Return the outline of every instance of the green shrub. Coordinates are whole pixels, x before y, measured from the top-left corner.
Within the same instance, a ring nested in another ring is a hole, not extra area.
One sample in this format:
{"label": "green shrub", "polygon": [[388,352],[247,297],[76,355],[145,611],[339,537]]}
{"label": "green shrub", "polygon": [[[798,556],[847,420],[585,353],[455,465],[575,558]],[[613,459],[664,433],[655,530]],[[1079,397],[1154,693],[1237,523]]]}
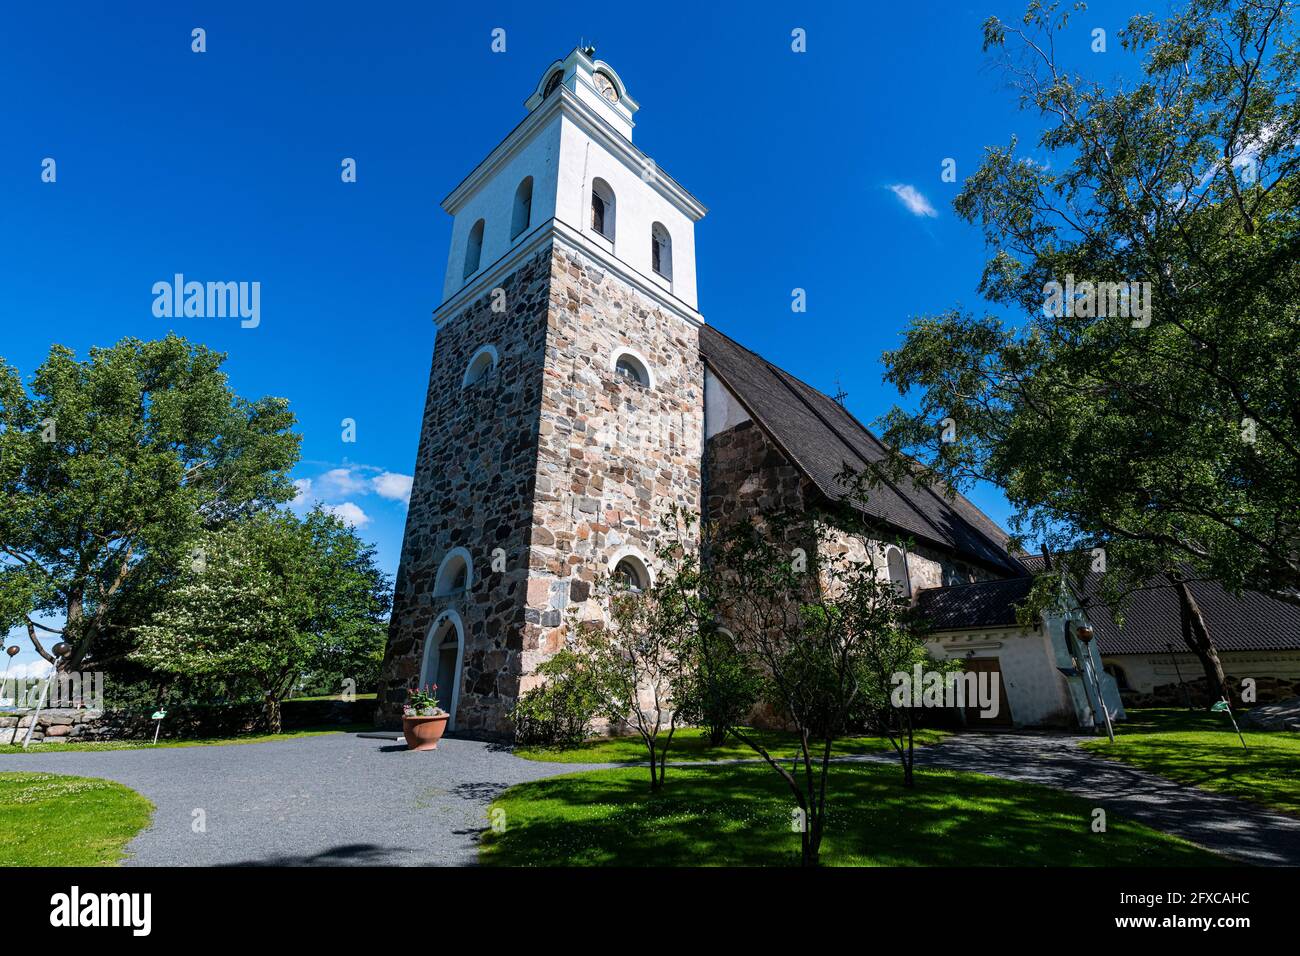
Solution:
{"label": "green shrub", "polygon": [[523,694],[512,711],[516,743],[528,746],[571,746],[580,743],[590,735],[590,724],[600,712],[603,699],[598,676],[585,658],[568,650],[561,650],[538,668],[538,674],[547,680],[544,684]]}
{"label": "green shrub", "polygon": [[731,641],[716,632],[700,634],[697,666],[687,671],[681,686],[674,688],[679,701],[678,716],[682,722],[706,728],[711,745],[721,745],[732,727],[746,725],[763,689],[762,677],[737,653]]}

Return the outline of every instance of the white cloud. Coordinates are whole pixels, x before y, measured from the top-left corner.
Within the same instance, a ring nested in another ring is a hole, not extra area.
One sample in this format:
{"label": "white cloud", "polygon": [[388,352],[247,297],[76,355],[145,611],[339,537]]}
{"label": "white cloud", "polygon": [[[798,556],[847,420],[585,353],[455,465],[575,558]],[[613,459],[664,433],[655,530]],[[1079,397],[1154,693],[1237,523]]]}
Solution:
{"label": "white cloud", "polygon": [[389,472],[384,472],[373,479],[373,486],[375,491],[380,497],[409,504],[413,481],[412,476]]}
{"label": "white cloud", "polygon": [[326,504],[322,505],[323,510],[337,516],[346,524],[354,528],[362,528],[370,522],[371,518],[355,503],[348,501],[338,504]]}
{"label": "white cloud", "polygon": [[300,478],[293,482],[296,494],[290,506],[296,513],[301,514],[316,506],[337,515],[354,528],[364,527],[372,520],[355,501],[360,498],[373,494],[390,501],[409,504],[413,480],[413,476],[387,471],[370,465],[346,465],[329,469],[315,478]]}
{"label": "white cloud", "polygon": [[912,215],[926,217],[935,218],[939,215],[926,197],[910,184],[894,184],[887,187],[894,193]]}
{"label": "white cloud", "polygon": [[327,497],[343,497],[355,494],[365,494],[368,490],[368,482],[351,468],[335,468],[321,475],[317,482],[320,487],[321,494]]}
{"label": "white cloud", "polygon": [[295,496],[291,503],[291,507],[303,509],[310,507],[312,500],[311,496],[312,488],[312,483],[311,479],[298,479],[293,482],[296,492]]}

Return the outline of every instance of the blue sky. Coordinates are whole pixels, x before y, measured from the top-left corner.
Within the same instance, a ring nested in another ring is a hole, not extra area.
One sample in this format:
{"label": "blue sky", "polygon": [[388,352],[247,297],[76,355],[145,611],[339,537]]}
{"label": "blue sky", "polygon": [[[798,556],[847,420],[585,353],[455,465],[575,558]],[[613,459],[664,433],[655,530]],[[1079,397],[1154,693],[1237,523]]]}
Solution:
{"label": "blue sky", "polygon": [[[0,355],[29,375],[56,341],[84,353],[125,336],[156,337],[170,330],[229,353],[226,370],[239,393],[290,398],[303,438],[303,460],[295,472],[326,503],[348,508],[391,575],[396,569],[405,514],[401,481],[413,468],[451,222],[437,204],[523,116],[523,102],[547,65],[586,38],[619,73],[640,105],[635,142],[710,209],[696,230],[700,307],[707,321],[824,391],[846,390],[848,408],[870,423],[898,398],[881,380],[880,353],[896,345],[910,315],[962,305],[980,308],[976,287],[986,254],[979,236],[950,210],[959,186],[940,181],[943,159],[955,158],[959,180],[975,170],[985,145],[1034,140],[1035,126],[981,50],[980,24],[989,14],[1018,19],[1024,5],[1004,2],[874,4],[346,3],[169,2],[5,4],[0,13]],[[179,272],[193,279],[261,282],[261,324],[250,330],[231,319],[155,318],[151,287]],[[1078,16],[1068,57],[1100,79],[1122,71],[1117,32],[1134,9],[1106,2]],[[1008,508],[995,491],[972,495],[999,522]],[[1089,53],[1091,28],[1107,29],[1111,53]],[[807,289],[808,313],[791,315],[791,289]],[[358,182],[340,182],[341,158],[357,159]],[[796,26],[807,30],[807,53],[792,53],[790,35]],[[191,52],[192,28],[206,29],[207,52]],[[57,182],[40,182],[45,157],[57,162]],[[357,421],[357,442],[341,441],[343,418]],[[491,32],[506,29],[506,53],[491,52]]]}

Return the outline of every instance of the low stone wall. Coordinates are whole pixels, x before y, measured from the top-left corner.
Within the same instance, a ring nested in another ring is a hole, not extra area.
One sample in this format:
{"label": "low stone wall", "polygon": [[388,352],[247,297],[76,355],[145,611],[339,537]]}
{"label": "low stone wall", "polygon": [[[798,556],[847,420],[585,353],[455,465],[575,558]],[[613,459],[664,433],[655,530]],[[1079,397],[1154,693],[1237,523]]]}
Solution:
{"label": "low stone wall", "polygon": [[[1157,686],[1149,693],[1140,693],[1130,690],[1120,691],[1125,707],[1184,707],[1189,698],[1192,707],[1200,707],[1204,705],[1207,693],[1207,680],[1202,676],[1179,683],[1168,683]],[[1252,702],[1243,702],[1240,698],[1242,678],[1227,672],[1225,679],[1233,697],[1233,708],[1244,709],[1259,704],[1269,704],[1288,700],[1300,693],[1300,680],[1286,678],[1260,677],[1256,679],[1256,699]]]}
{"label": "low stone wall", "polygon": [[[100,711],[55,708],[41,710],[31,733],[32,742],[58,743],[73,740],[98,739],[101,733],[100,723],[103,715]],[[15,744],[21,745],[26,739],[34,714],[33,710],[12,710],[0,712],[0,745]]]}

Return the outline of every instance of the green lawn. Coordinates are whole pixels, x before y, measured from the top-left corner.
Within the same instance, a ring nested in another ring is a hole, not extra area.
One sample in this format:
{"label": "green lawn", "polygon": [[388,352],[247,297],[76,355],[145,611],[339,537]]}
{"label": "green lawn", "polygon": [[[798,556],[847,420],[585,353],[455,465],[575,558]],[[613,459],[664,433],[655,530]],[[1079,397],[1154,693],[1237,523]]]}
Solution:
{"label": "green lawn", "polygon": [[[517,748],[514,755],[534,761],[567,763],[614,763],[647,761],[648,753],[639,736],[590,739],[577,747],[563,748]],[[668,754],[669,763],[682,762],[737,759],[761,759],[751,748],[734,738],[729,738],[720,746],[711,746],[704,730],[697,728],[686,728],[675,732]],[[839,756],[869,753],[893,752],[888,738],[858,735],[837,741],[832,754]],[[755,730],[750,732],[773,756],[792,757],[799,751],[796,735],[788,732]],[[916,746],[936,743],[948,735],[948,731],[923,729],[915,733]]]}
{"label": "green lawn", "polygon": [[148,824],[154,808],[148,800],[125,786],[107,780],[45,773],[0,772],[0,866],[114,866],[123,858],[125,845]]}
{"label": "green lawn", "polygon": [[1166,708],[1132,710],[1128,721],[1117,723],[1115,744],[1103,738],[1084,742],[1082,747],[1099,756],[1124,762],[1175,781],[1234,796],[1274,809],[1300,816],[1300,733],[1242,730],[1248,748],[1244,751],[1227,715]]}
{"label": "green lawn", "polygon": [[[967,773],[918,770],[914,792],[901,788],[901,771],[893,765],[839,764],[831,769],[827,835],[822,848],[822,864],[845,866],[1172,866],[1227,865],[1224,859],[1176,838],[1110,815],[1106,834],[1090,832],[1092,804],[1058,790]],[[784,782],[767,766],[727,765],[718,767],[669,769],[662,794],[650,795],[646,770],[627,768],[579,773],[518,785],[506,791],[491,807],[504,812],[504,831],[484,833],[480,862],[503,866],[632,866],[783,865],[797,863],[799,839],[791,827],[792,800]]]}
{"label": "green lawn", "polygon": [[161,739],[156,745],[149,741],[94,741],[48,744],[33,742],[25,751],[20,743],[0,745],[0,754],[44,753],[70,751],[101,751],[222,745],[267,743],[337,733],[353,733],[370,730],[371,724],[331,725],[327,727],[307,728],[276,734],[248,735],[221,738]]}

